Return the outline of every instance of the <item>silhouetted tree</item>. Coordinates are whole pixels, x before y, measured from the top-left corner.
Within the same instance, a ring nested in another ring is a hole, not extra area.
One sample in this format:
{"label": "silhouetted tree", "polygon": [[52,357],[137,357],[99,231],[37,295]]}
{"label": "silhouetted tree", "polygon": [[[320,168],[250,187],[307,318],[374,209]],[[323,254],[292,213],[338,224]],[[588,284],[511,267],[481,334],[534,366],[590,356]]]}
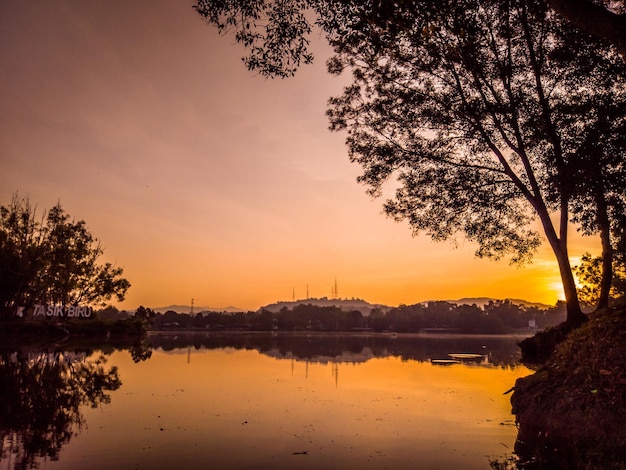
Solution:
{"label": "silhouetted tree", "polygon": [[156,316],[156,314],[153,310],[149,308],[145,308],[144,306],[139,306],[136,311],[134,315],[136,318],[148,321],[152,319]]}
{"label": "silhouetted tree", "polygon": [[71,220],[59,203],[39,219],[36,210],[27,199],[20,198],[15,194],[10,205],[0,207],[0,317],[5,318],[15,314],[18,306],[28,308],[37,303],[52,303],[64,305],[75,305],[79,303],[104,304],[114,296],[119,302],[124,299],[130,283],[122,277],[123,270],[108,263],[98,264],[98,259],[103,253],[102,247],[87,229],[84,221]]}
{"label": "silhouetted tree", "polygon": [[[383,2],[298,1],[270,2],[199,0],[196,10],[222,31],[235,30],[236,39],[250,49],[246,65],[266,76],[292,76],[301,62],[310,62],[306,36],[311,31],[310,16],[325,33],[336,54],[327,64],[332,74],[352,69],[353,81],[341,97],[333,98],[328,112],[333,130],[347,130],[350,158],[364,168],[360,179],[373,195],[380,195],[384,183],[395,178],[400,186],[394,199],[386,202],[385,212],[398,220],[407,220],[415,233],[425,232],[436,240],[446,240],[459,233],[478,244],[477,255],[498,258],[509,255],[514,263],[528,261],[539,244],[539,235],[528,227],[534,217],[539,220],[558,263],[566,297],[569,325],[576,326],[586,319],[579,304],[568,253],[568,223],[577,219],[593,232],[605,236],[615,214],[598,195],[616,197],[618,209],[624,198],[624,143],[614,138],[622,129],[626,107],[625,64],[606,43],[581,32],[551,12],[545,2],[483,0]],[[612,146],[594,148],[591,160],[588,135],[600,142],[613,139]],[[588,113],[582,115],[576,104],[582,97]],[[590,161],[606,170],[601,174],[594,174]],[[603,264],[608,278],[612,263]],[[591,184],[576,188],[583,178]],[[612,256],[611,250],[604,250],[605,260]],[[608,188],[612,181],[620,181],[616,188]],[[587,116],[612,116],[593,120]]]}
{"label": "silhouetted tree", "polygon": [[549,5],[559,14],[575,25],[583,29],[593,35],[607,40],[611,42],[626,61],[626,4],[625,0],[609,1],[569,0],[548,0]]}
{"label": "silhouetted tree", "polygon": [[[599,303],[602,292],[603,271],[602,266],[603,257],[595,257],[588,253],[584,253],[582,257],[579,265],[574,267],[575,273],[581,285],[579,289],[579,295],[582,301],[590,305],[595,305]],[[609,297],[615,300],[622,299],[626,294],[624,289],[626,281],[626,270],[619,257],[616,257],[614,264],[614,274],[609,292]]]}
{"label": "silhouetted tree", "polygon": [[460,332],[469,333],[484,332],[485,321],[485,312],[476,305],[460,305],[455,309],[456,317],[456,325]]}
{"label": "silhouetted tree", "polygon": [[101,320],[115,320],[119,319],[120,313],[119,309],[113,306],[108,306],[95,312],[97,318]]}

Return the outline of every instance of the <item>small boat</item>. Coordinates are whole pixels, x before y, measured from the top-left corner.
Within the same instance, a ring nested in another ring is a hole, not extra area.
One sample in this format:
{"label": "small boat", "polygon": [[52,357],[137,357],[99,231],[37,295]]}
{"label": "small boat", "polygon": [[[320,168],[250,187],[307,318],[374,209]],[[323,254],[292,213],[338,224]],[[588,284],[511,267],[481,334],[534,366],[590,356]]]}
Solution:
{"label": "small boat", "polygon": [[444,366],[461,363],[462,362],[457,360],[451,359],[431,359],[430,362],[434,365],[444,365]]}
{"label": "small boat", "polygon": [[479,362],[483,360],[485,356],[481,354],[467,353],[451,353],[447,355],[453,359],[458,361],[467,362]]}

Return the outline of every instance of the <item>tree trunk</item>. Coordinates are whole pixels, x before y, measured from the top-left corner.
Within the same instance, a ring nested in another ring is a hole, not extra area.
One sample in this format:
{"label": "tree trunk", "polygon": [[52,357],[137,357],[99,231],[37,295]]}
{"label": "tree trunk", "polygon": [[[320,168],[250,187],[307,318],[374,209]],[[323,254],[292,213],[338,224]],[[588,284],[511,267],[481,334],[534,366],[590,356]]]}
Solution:
{"label": "tree trunk", "polygon": [[[557,260],[564,292],[567,311],[567,315],[566,322],[569,327],[575,328],[584,323],[587,319],[586,315],[582,312],[579,301],[573,273],[568,254],[566,233],[567,227],[562,224],[561,231],[561,238],[558,237],[548,213],[544,206],[539,207],[535,206],[543,227],[545,234]],[[566,217],[566,212],[561,218]]]}
{"label": "tree trunk", "polygon": [[[560,246],[556,250],[553,245],[554,252],[557,259],[564,291],[567,313],[566,323],[573,328],[577,327],[584,323],[587,319],[586,315],[582,312],[579,301],[573,273],[566,248]],[[557,242],[558,246],[562,244]]]}
{"label": "tree trunk", "polygon": [[596,197],[597,205],[597,217],[601,240],[602,250],[602,274],[600,284],[600,293],[597,308],[599,309],[608,307],[609,303],[610,293],[613,277],[613,249],[611,244],[610,231],[610,224],[607,209],[606,201],[602,192],[599,192]]}

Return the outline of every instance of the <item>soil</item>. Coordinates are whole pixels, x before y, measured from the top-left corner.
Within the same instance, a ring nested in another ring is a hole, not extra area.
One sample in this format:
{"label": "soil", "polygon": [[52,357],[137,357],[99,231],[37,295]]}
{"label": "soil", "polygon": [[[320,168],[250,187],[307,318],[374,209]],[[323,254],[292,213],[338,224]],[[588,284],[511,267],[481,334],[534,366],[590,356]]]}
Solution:
{"label": "soil", "polygon": [[570,332],[559,329],[547,335],[563,340],[557,344],[549,358],[533,375],[517,380],[511,401],[519,428],[518,440],[515,451],[521,459],[517,466],[526,469],[556,469],[560,468],[583,469],[626,469],[626,306],[594,312],[584,325]]}

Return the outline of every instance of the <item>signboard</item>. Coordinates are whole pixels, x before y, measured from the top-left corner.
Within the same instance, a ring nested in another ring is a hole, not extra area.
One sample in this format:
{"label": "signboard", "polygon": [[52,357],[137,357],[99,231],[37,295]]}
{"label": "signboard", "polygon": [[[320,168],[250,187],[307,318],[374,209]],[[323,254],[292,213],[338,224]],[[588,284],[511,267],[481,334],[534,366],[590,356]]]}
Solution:
{"label": "signboard", "polygon": [[[33,316],[34,318],[41,317],[51,317],[74,318],[91,318],[93,311],[92,307],[73,305],[65,305],[67,306],[50,304],[34,304]],[[17,307],[17,317],[23,317],[25,313],[25,307]]]}

